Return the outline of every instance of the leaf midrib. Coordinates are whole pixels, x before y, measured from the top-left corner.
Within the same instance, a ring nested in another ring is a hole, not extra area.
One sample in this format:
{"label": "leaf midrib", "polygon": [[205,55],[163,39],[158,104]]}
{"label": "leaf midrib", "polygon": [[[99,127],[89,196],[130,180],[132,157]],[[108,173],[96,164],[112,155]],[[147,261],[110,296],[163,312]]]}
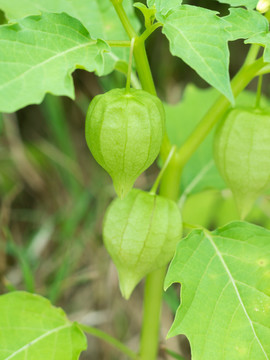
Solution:
{"label": "leaf midrib", "polygon": [[28,348],[28,347],[33,345],[38,342],[54,333],[62,330],[63,329],[70,327],[73,324],[69,324],[68,322],[68,324],[58,327],[49,331],[26,344],[24,346],[17,350],[6,358],[2,360],[9,360],[13,358],[18,354],[22,352]]}
{"label": "leaf midrib", "polygon": [[225,261],[224,260],[222,255],[211,236],[211,234],[205,231],[204,230],[204,234],[206,238],[207,238],[214,249],[222,264],[225,270],[234,289],[237,297],[242,308],[247,318],[255,338],[265,356],[265,359],[269,360],[268,356],[265,351],[262,344],[259,339],[256,333],[254,328],[253,323],[249,316],[242,300],[239,292],[234,279]]}
{"label": "leaf midrib", "polygon": [[8,86],[12,83],[16,82],[19,79],[26,76],[26,74],[31,72],[40,67],[56,59],[57,58],[64,56],[69,53],[77,50],[81,48],[86,47],[90,45],[92,45],[96,43],[96,41],[90,41],[87,43],[81,44],[77,46],[64,51],[65,52],[58,53],[55,55],[49,58],[44,61],[33,66],[28,70],[20,74],[20,75],[6,83],[1,86],[0,85],[0,90],[1,90]]}

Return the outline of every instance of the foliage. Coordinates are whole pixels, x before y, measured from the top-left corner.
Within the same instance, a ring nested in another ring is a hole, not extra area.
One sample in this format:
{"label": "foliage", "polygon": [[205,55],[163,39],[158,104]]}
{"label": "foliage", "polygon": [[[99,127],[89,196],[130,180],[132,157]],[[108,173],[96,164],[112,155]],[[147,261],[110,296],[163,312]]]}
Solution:
{"label": "foliage", "polygon": [[219,358],[230,359],[267,359],[270,351],[269,345],[270,303],[269,297],[270,293],[268,284],[270,265],[269,260],[270,242],[270,232],[254,225],[242,222],[233,222],[211,233],[204,230],[195,230],[179,243],[176,254],[170,266],[165,282],[166,288],[174,282],[181,282],[181,304],[177,312],[174,323],[168,336],[184,333],[189,337],[191,343],[193,359],[211,359],[218,354]]}
{"label": "foliage", "polygon": [[[23,292],[13,292],[3,295],[0,299],[0,309],[1,321],[0,325],[1,337],[1,344],[5,345],[0,350],[0,359],[29,359],[38,358],[41,352],[46,358],[69,359],[78,359],[80,352],[86,348],[86,339],[83,333],[76,324],[69,321],[62,310],[52,307],[49,301],[39,296]],[[14,329],[16,329],[16,341],[14,341]]]}
{"label": "foliage", "polygon": [[[95,190],[102,199],[104,187],[97,166],[94,172],[98,185],[93,191],[84,179],[65,119],[60,102],[50,95],[46,96],[42,109],[59,150],[44,142],[37,148],[18,141],[18,128],[11,113],[31,104],[41,104],[46,94],[61,95],[76,99],[72,74],[77,68],[92,72],[100,77],[112,73],[111,80],[119,72],[127,77],[126,89],[116,90],[97,96],[103,105],[98,108],[96,99],[91,103],[87,121],[95,114],[98,128],[90,131],[87,122],[86,137],[94,156],[113,178],[121,172],[117,193],[127,198],[114,200],[108,210],[104,223],[104,242],[119,272],[121,291],[127,299],[139,281],[146,276],[144,308],[139,354],[135,353],[119,341],[100,330],[68,321],[62,310],[54,308],[44,297],[23,292],[11,292],[0,297],[0,359],[39,359],[41,354],[49,359],[77,359],[87,345],[82,330],[106,341],[131,359],[156,360],[159,341],[158,332],[166,265],[173,258],[165,279],[166,289],[174,283],[181,283],[181,302],[168,336],[186,334],[191,344],[192,360],[269,359],[269,317],[270,231],[248,222],[236,221],[238,216],[228,185],[237,199],[241,193],[245,216],[251,211],[248,220],[269,226],[269,203],[270,173],[268,155],[269,115],[258,136],[254,128],[259,126],[262,110],[250,110],[252,126],[246,130],[247,116],[233,134],[218,132],[218,141],[223,144],[220,155],[214,147],[217,167],[213,160],[213,138],[215,124],[226,122],[232,106],[269,107],[269,101],[261,96],[261,81],[258,82],[257,96],[243,90],[254,78],[270,72],[269,31],[269,12],[264,15],[255,9],[257,0],[235,0],[221,1],[229,10],[224,16],[213,10],[177,0],[149,0],[132,5],[128,0],[74,1],[0,0],[0,7],[8,22],[0,26],[0,112],[7,113],[0,117],[0,133],[6,132],[12,159],[25,182],[36,192],[44,187],[49,177],[40,176],[37,159],[49,171],[53,166],[69,194],[70,205],[44,223],[25,249],[16,243],[6,224],[0,230],[8,253],[20,263],[26,290],[36,292],[34,271],[38,268],[40,250],[36,246],[35,237],[47,238],[58,227],[62,228],[58,241],[60,245],[55,254],[54,272],[47,277],[53,283],[46,295],[53,301],[58,299],[63,280],[72,270],[78,256],[89,242],[94,214],[88,215],[88,203],[92,203]],[[204,90],[188,85],[179,104],[175,106],[164,104],[166,116],[166,130],[161,143],[163,132],[163,107],[158,99],[145,49],[145,42],[158,27],[165,36],[171,54],[179,58],[212,87]],[[14,169],[10,160],[6,162],[1,159],[0,191],[5,194],[4,209],[21,190],[22,182],[12,183]],[[161,170],[150,192],[130,189],[136,179],[155,159],[160,149]],[[242,66],[232,80],[229,73],[230,53],[229,43],[242,38],[249,52]],[[64,247],[71,248],[77,229],[90,223],[86,238],[71,255]],[[107,98],[111,93],[126,94],[119,108],[115,107],[115,99]],[[188,235],[181,241],[182,223],[179,208],[183,211],[183,219],[193,219],[192,223],[183,223]],[[87,97],[80,100],[76,102],[84,113],[89,101]],[[237,175],[237,188],[227,178],[228,173]],[[146,27],[142,30],[137,15],[140,11]],[[105,197],[102,210],[95,208],[94,213],[100,215],[109,199]],[[246,148],[241,148],[238,133],[246,140]],[[233,161],[225,162],[222,156],[233,153]],[[255,205],[250,209],[246,204],[250,195]],[[175,296],[167,295],[168,302],[175,306]],[[152,102],[158,105],[159,111],[153,115]],[[140,94],[132,104],[130,97],[135,92]],[[167,353],[177,358],[181,356],[166,348]],[[258,184],[258,177],[262,172],[264,185]],[[132,119],[132,131],[128,131],[128,119]],[[119,83],[111,81],[110,86],[117,89]],[[1,211],[0,225],[7,214]],[[99,84],[105,84],[107,78],[100,78]],[[12,284],[6,284],[8,290],[15,290]],[[129,89],[130,83],[141,90]],[[56,188],[50,197],[58,196]],[[139,167],[135,164],[137,157],[140,161]],[[150,126],[158,119],[156,126]]]}

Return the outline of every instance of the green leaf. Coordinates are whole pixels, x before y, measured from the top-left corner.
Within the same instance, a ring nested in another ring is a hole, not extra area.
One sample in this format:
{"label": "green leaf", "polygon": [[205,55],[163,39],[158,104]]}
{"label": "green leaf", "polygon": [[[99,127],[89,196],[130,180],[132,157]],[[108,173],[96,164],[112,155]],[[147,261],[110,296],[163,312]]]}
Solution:
{"label": "green leaf", "polygon": [[176,8],[180,6],[182,2],[182,0],[147,0],[147,3],[148,7],[155,7],[157,11],[158,14],[165,15],[171,10]]}
{"label": "green leaf", "polygon": [[230,8],[230,15],[223,18],[225,20],[230,23],[231,27],[228,27],[227,30],[230,34],[230,40],[236,40],[242,38],[246,39],[256,35],[257,34],[263,32],[269,32],[269,24],[267,20],[263,15],[256,11],[250,10],[246,10],[242,8]]}
{"label": "green leaf", "polygon": [[[12,2],[8,0],[0,0],[0,8],[5,12],[6,16],[9,20],[15,20],[32,15],[39,15],[44,12],[60,13],[64,12],[80,21],[90,33],[92,39],[115,40],[127,40],[128,37],[124,29],[110,0],[79,0],[71,0],[67,1],[59,0],[12,0]],[[101,75],[107,74],[113,70],[116,63],[119,59],[126,60],[128,59],[129,49],[125,48],[114,48],[113,51],[105,54],[105,66]],[[123,0],[123,5],[132,24],[137,31],[140,29],[140,24],[135,14],[134,9],[130,0]]]}
{"label": "green leaf", "polygon": [[0,58],[1,62],[0,75],[0,111],[5,112],[12,112],[29,104],[40,103],[47,92],[57,95],[64,95],[74,98],[74,88],[71,73],[77,68],[81,68],[92,71],[102,72],[103,66],[103,60],[102,53],[107,48],[106,44],[99,40],[97,41],[90,38],[89,34],[79,21],[65,14],[44,14],[40,16],[33,16],[20,20],[18,24],[5,25],[0,27]]}
{"label": "green leaf", "polygon": [[[60,13],[65,12],[69,15],[79,20],[84,25],[91,35],[91,37],[96,39],[98,38],[106,40],[123,40],[128,38],[110,0],[80,0],[78,5],[78,0],[71,0],[67,1],[59,0],[6,0],[0,0],[0,8],[5,12],[6,16],[9,20],[15,20],[32,15],[39,15],[44,12],[49,12]],[[135,15],[131,2],[128,0],[124,0],[123,4],[128,16],[134,27],[138,30],[140,26],[138,20]]]}
{"label": "green leaf", "polygon": [[225,3],[228,4],[232,6],[244,6],[249,9],[254,9],[256,6],[258,2],[258,0],[217,0],[221,3]]}
{"label": "green leaf", "polygon": [[192,360],[267,360],[270,356],[270,252],[270,231],[248,223],[240,222],[233,222],[211,233],[206,230],[195,230],[179,243],[176,253],[168,271],[165,282],[165,288],[176,282],[181,283],[181,303],[168,336],[173,336],[179,334],[185,334],[191,343],[192,355]]}
{"label": "green leaf", "polygon": [[65,360],[77,360],[81,352],[87,348],[86,338],[83,333],[76,324],[69,321],[62,309],[53,307],[48,300],[40,296],[31,294],[24,292],[13,292],[0,296],[0,331],[1,337],[0,356],[0,360],[50,359]]}
{"label": "green leaf", "polygon": [[230,79],[228,70],[229,62],[229,56],[228,43],[229,35],[226,30],[227,22],[217,16],[215,12],[202,8],[187,5],[183,5],[168,14],[164,19],[164,23],[163,32],[169,40],[171,53],[179,57],[195,70],[199,75],[211,85],[216,88],[233,103],[233,96],[230,84]]}

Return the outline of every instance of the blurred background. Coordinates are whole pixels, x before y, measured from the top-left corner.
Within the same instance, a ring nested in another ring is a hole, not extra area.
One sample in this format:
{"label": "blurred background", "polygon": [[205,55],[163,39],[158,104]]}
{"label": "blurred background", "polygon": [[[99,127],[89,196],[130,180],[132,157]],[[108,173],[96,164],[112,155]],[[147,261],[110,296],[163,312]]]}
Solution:
{"label": "blurred background", "polygon": [[[77,100],[47,95],[41,105],[28,106],[14,114],[0,114],[0,293],[16,290],[25,290],[46,296],[53,304],[63,307],[70,319],[101,328],[129,345],[135,350],[138,346],[142,312],[143,284],[138,285],[129,302],[121,298],[116,271],[103,245],[102,238],[102,222],[105,210],[115,196],[111,180],[102,168],[96,163],[87,147],[84,136],[85,115],[90,101],[96,95],[117,87],[125,87],[125,76],[118,72],[99,78],[82,70],[76,70],[73,75]],[[158,29],[147,42],[147,49],[155,83],[161,100],[174,106],[165,106],[169,117],[167,127],[172,141],[177,143],[177,133],[181,115],[199,119],[217,96],[197,74],[180,60],[169,53],[168,42]],[[212,229],[238,218],[231,193],[222,186],[211,187],[207,182],[190,193],[185,192],[186,186],[181,185],[184,193],[180,200],[184,221],[205,226]],[[182,354],[186,359],[190,358],[188,342],[184,337],[177,337],[165,342],[166,334],[172,322],[174,313],[178,305],[179,287],[172,288],[164,296],[165,303],[162,319],[160,359],[171,359],[165,351],[165,347]],[[88,351],[82,354],[81,359],[105,360],[124,359],[120,354],[102,341],[89,337]],[[258,200],[248,220],[270,229],[270,195],[266,194]],[[248,47],[241,40],[230,44],[231,54],[230,70],[232,77],[243,63]],[[137,181],[135,186],[148,191],[160,170],[155,163]],[[228,6],[212,1],[201,1],[200,5],[226,14]],[[269,78],[265,77],[262,89],[266,97],[270,97]],[[195,102],[200,102],[195,113],[189,110]],[[256,80],[249,85],[249,91],[256,91]],[[0,13],[0,21],[4,24],[4,16]],[[255,96],[249,93],[248,102]],[[136,10],[138,17],[142,20],[140,13]],[[267,98],[264,103],[269,106]]]}

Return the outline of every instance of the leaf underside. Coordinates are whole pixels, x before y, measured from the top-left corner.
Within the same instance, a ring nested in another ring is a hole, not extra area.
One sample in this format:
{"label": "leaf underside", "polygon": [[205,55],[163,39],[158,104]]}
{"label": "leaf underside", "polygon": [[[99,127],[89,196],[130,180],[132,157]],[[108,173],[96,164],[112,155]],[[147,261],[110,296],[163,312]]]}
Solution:
{"label": "leaf underside", "polygon": [[175,256],[170,266],[165,282],[166,288],[175,282],[181,283],[181,303],[168,336],[184,334],[190,339],[193,360],[269,360],[270,354],[270,231],[245,222],[233,222],[211,233],[203,230],[195,230],[179,243]]}

